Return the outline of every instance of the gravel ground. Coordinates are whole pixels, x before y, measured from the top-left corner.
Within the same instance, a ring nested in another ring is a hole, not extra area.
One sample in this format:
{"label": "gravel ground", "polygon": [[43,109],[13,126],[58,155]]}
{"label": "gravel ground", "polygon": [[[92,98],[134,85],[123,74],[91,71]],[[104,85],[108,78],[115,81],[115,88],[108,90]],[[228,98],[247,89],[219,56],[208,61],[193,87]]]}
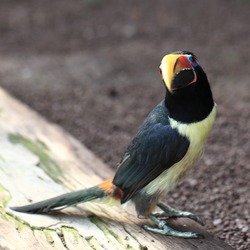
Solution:
{"label": "gravel ground", "polygon": [[237,249],[250,249],[250,193],[249,189],[250,177],[250,109],[249,72],[250,65],[249,54],[250,34],[249,29],[250,17],[249,13],[250,3],[242,0],[200,1],[163,0],[155,2],[146,0],[131,1],[112,0],[106,3],[100,0],[42,1],[26,0],[20,1],[15,0],[0,2],[0,85],[51,121],[59,124],[76,137],[113,168],[148,112],[164,97],[163,88],[158,72],[158,66],[164,54],[177,50],[189,50],[196,53],[210,80],[215,99],[218,105],[218,116],[213,132],[209,140],[204,157],[188,178],[166,197],[166,202],[177,208],[193,211],[204,219],[207,229],[218,237]]}

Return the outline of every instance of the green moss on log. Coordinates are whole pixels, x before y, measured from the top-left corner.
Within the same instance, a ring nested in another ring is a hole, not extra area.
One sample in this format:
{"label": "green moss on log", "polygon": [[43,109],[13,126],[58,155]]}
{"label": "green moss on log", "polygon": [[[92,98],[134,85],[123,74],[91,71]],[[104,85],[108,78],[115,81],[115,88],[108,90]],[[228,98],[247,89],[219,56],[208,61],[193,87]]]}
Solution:
{"label": "green moss on log", "polygon": [[19,134],[9,134],[9,139],[12,143],[16,144],[20,144],[37,156],[39,159],[38,167],[39,167],[44,170],[45,173],[49,176],[56,182],[60,184],[62,184],[61,178],[62,174],[62,171],[56,161],[51,158],[49,148],[45,143],[40,140],[32,141],[26,138]]}
{"label": "green moss on log", "polygon": [[4,207],[3,208],[7,207],[8,203],[9,202],[11,198],[11,194],[9,193],[7,189],[3,188],[5,187],[0,184],[0,207]]}
{"label": "green moss on log", "polygon": [[108,239],[110,243],[114,244],[114,248],[117,245],[121,245],[125,247],[123,248],[129,250],[134,248],[129,245],[130,244],[126,244],[122,238],[112,230],[109,224],[110,223],[108,223],[100,218],[95,216],[91,217],[90,218],[91,222],[95,224],[104,234],[107,239]]}

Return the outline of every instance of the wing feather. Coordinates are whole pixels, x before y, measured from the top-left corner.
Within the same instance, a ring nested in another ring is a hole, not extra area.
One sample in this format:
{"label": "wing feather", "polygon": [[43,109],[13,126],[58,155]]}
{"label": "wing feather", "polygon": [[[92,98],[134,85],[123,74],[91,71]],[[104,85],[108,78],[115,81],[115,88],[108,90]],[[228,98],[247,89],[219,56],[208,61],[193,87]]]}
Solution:
{"label": "wing feather", "polygon": [[177,162],[180,161],[187,151],[189,146],[189,142],[187,138],[179,134],[177,130],[172,128],[169,124],[165,125],[157,123],[139,132],[127,149],[118,168],[117,172],[114,178],[113,183],[123,191],[121,202],[123,203],[132,198],[135,194],[158,176],[164,171],[169,168]]}

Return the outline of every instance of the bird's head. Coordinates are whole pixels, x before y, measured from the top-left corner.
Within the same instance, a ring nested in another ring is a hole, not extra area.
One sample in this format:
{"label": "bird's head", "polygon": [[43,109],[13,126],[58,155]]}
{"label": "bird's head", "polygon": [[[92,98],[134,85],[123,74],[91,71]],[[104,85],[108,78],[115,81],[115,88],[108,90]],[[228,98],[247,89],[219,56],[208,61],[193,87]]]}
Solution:
{"label": "bird's head", "polygon": [[185,51],[178,51],[167,55],[163,58],[160,67],[160,71],[162,78],[167,90],[165,100],[165,104],[168,110],[170,117],[182,122],[188,123],[202,120],[210,113],[214,105],[212,94],[206,74],[198,63],[196,58],[193,53]]}
{"label": "bird's head", "polygon": [[201,68],[198,64],[197,59],[192,52],[183,51],[185,52],[179,51],[167,55],[162,59],[160,67],[160,73],[162,77],[164,83],[167,89],[170,93],[174,93],[188,86],[196,84],[198,79],[197,70]]}

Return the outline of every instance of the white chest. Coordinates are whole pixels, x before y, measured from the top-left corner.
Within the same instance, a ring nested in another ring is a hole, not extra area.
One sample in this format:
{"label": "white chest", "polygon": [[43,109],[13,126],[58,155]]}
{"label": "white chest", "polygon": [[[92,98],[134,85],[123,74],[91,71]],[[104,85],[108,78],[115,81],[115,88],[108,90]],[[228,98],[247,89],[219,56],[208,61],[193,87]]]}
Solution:
{"label": "white chest", "polygon": [[180,161],[175,164],[170,168],[164,172],[154,180],[148,184],[146,189],[145,189],[147,193],[152,194],[156,192],[165,193],[169,191],[175,187],[181,179],[187,175],[187,174],[192,168],[197,161],[201,158],[203,151],[204,146],[206,141],[213,126],[216,114],[216,109],[215,105],[213,109],[207,118],[202,121],[194,123],[188,125],[179,123],[174,120],[169,120],[172,127],[177,129],[180,134],[187,137],[189,139],[190,143],[188,150],[185,156]]}

